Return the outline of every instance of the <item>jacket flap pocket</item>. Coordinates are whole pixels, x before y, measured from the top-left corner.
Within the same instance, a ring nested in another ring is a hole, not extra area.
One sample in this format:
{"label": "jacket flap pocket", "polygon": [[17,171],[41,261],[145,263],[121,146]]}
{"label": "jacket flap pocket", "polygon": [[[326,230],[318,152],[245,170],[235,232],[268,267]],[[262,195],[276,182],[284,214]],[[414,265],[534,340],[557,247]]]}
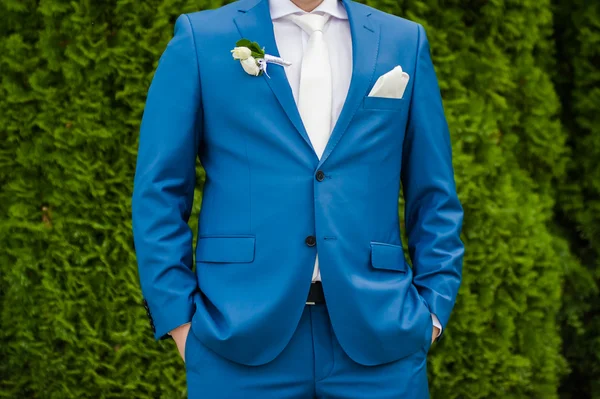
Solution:
{"label": "jacket flap pocket", "polygon": [[371,242],[371,263],[374,268],[406,272],[406,268],[407,266],[405,261],[403,248],[399,245],[377,242]]}
{"label": "jacket flap pocket", "polygon": [[197,243],[196,256],[197,261],[206,262],[237,263],[251,262],[254,260],[255,246],[255,236],[249,235],[232,235],[228,236],[200,236]]}

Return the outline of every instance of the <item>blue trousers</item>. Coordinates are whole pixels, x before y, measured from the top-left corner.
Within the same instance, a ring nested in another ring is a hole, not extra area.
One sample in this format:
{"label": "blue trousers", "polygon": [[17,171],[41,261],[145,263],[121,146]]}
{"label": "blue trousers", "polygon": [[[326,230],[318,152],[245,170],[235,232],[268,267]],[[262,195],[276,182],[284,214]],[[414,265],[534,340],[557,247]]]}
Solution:
{"label": "blue trousers", "polygon": [[427,375],[427,347],[397,361],[377,366],[363,366],[351,360],[341,348],[332,330],[326,305],[307,305],[304,310],[301,320],[290,342],[279,356],[269,363],[259,366],[248,366],[230,361],[209,349],[192,333],[188,334],[185,350],[187,387],[189,399],[334,399],[429,399]]}

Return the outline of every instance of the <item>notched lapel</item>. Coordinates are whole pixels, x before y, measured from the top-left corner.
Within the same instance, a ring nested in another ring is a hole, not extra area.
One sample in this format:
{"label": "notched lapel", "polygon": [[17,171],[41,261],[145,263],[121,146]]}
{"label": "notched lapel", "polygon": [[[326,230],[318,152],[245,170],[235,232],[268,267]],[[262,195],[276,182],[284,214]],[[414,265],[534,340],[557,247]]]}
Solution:
{"label": "notched lapel", "polygon": [[[234,21],[240,33],[241,37],[258,42],[259,45],[265,48],[265,53],[280,57],[276,42],[273,29],[273,24],[270,15],[268,0],[256,0],[247,2],[240,2],[240,6],[238,10],[239,15],[235,17]],[[270,78],[263,74],[260,78],[264,78],[268,84],[290,120],[309,146],[316,157],[314,149],[304,126],[293,96],[291,88],[283,67],[279,66],[272,66],[268,71]]]}
{"label": "notched lapel", "polygon": [[361,102],[366,94],[372,80],[376,64],[377,56],[379,50],[380,32],[379,24],[370,17],[371,13],[367,7],[350,0],[342,0],[347,12],[352,36],[352,50],[353,64],[351,80],[347,96],[339,117],[332,132],[318,166],[319,167],[324,163],[342,137]]}

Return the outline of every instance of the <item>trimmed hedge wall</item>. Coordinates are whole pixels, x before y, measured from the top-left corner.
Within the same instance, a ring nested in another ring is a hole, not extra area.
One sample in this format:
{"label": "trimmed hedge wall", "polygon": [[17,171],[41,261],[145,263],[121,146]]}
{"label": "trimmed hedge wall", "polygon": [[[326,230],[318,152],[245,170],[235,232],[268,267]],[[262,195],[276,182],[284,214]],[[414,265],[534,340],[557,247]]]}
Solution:
{"label": "trimmed hedge wall", "polygon": [[[463,281],[456,307],[443,340],[432,348],[429,364],[432,398],[559,398],[599,398],[600,362],[598,282],[600,278],[600,185],[600,143],[598,133],[600,14],[598,6],[587,1],[545,0],[372,0],[368,4],[422,23],[428,32],[453,139],[457,183],[465,210],[464,239],[467,246]],[[221,6],[225,1],[195,0],[80,0],[0,0],[0,327],[0,398],[185,398],[185,370],[172,341],[154,342],[141,299],[131,232],[130,201],[139,127],[147,90],[159,57],[173,33],[173,23],[180,13]],[[203,175],[200,166],[193,221],[200,207]]]}
{"label": "trimmed hedge wall", "polygon": [[563,117],[564,125],[570,136],[569,145],[574,155],[570,161],[567,176],[560,186],[560,206],[559,219],[564,233],[570,238],[572,250],[581,260],[581,266],[572,268],[566,276],[561,319],[565,344],[564,353],[572,370],[561,386],[561,396],[565,399],[600,398],[600,111],[600,3],[584,0],[554,0],[558,17],[555,28],[559,65],[556,79],[558,92],[564,100]]}

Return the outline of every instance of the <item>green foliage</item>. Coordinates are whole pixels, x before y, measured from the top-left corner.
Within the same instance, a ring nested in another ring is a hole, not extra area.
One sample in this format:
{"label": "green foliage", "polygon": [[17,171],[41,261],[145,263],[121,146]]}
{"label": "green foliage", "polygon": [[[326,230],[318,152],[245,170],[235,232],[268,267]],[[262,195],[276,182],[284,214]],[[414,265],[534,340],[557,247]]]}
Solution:
{"label": "green foliage", "polygon": [[[557,398],[560,380],[570,371],[561,388],[563,398],[599,397],[600,387],[582,383],[600,379],[600,331],[598,294],[600,237],[600,139],[598,134],[600,97],[599,81],[600,15],[598,5],[588,1],[545,0],[371,0],[368,5],[423,23],[428,35],[452,134],[457,185],[465,209],[464,240],[467,246],[463,280],[457,304],[443,340],[431,347],[429,367],[432,398]],[[104,2],[56,0],[0,0],[0,285],[0,398],[185,398],[184,367],[171,340],[154,342],[141,299],[131,233],[130,200],[140,120],[150,79],[180,13],[221,6],[221,0],[109,0]],[[203,176],[200,167],[193,220],[197,220]]]}
{"label": "green foliage", "polygon": [[164,398],[185,397],[185,376],[171,341],[155,343],[150,334],[148,321],[142,306],[131,234],[130,198],[137,144],[137,135],[146,93],[159,57],[172,33],[175,14],[215,5],[204,1],[85,1],[49,0],[23,2],[2,0],[0,4],[0,120],[3,136],[0,152],[0,259],[1,265],[0,398],[92,398],[107,397]]}
{"label": "green foliage", "polygon": [[565,354],[571,366],[572,372],[561,387],[561,395],[564,399],[579,398],[600,398],[600,239],[600,101],[600,3],[581,0],[572,1],[555,0],[555,6],[558,17],[555,32],[560,63],[555,81],[564,101],[563,119],[570,134],[569,145],[574,155],[569,163],[568,176],[560,187],[560,205],[561,225],[570,239],[573,251],[581,261],[582,266],[570,269],[566,279],[561,320],[564,326]]}
{"label": "green foliage", "polygon": [[566,135],[559,121],[560,104],[547,69],[553,63],[552,16],[549,1],[530,1],[481,1],[421,2],[404,2],[399,14],[422,23],[426,28],[432,47],[432,54],[442,89],[446,111],[453,137],[454,159],[459,194],[465,208],[464,240],[466,245],[464,277],[456,307],[445,338],[432,352],[430,372],[432,396],[451,398],[557,398],[556,388],[567,367],[561,354],[561,339],[556,320],[560,307],[561,283],[565,265],[574,262],[563,239],[553,229],[556,184],[564,177],[567,154]]}

